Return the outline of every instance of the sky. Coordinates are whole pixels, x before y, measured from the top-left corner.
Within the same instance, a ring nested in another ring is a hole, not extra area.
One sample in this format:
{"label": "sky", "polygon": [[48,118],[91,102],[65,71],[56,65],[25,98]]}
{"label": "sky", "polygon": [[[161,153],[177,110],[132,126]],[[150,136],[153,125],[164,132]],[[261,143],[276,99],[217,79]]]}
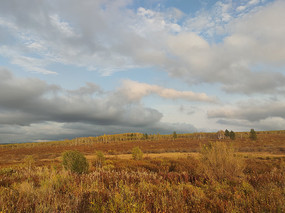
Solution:
{"label": "sky", "polygon": [[109,0],[8,0],[0,0],[0,143],[45,141],[70,139],[75,137],[132,132],[171,134],[174,130],[178,133],[205,132],[214,132],[219,130],[248,131],[252,128],[256,130],[279,130],[285,128],[285,24],[285,0],[279,0]]}

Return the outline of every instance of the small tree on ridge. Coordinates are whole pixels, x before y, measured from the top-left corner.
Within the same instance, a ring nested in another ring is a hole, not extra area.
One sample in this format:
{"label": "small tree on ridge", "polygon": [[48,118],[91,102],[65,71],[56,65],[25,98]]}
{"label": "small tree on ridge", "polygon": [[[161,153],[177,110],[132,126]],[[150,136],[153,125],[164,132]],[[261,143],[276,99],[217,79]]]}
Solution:
{"label": "small tree on ridge", "polygon": [[250,132],[250,136],[249,136],[251,140],[257,140],[257,135],[254,129],[251,129]]}
{"label": "small tree on ridge", "polygon": [[230,133],[228,129],[226,129],[225,132],[225,136],[228,137],[230,136]]}
{"label": "small tree on ridge", "polygon": [[175,130],[173,133],[173,138],[176,139],[177,138],[177,134]]}
{"label": "small tree on ridge", "polygon": [[230,139],[235,140],[236,137],[235,132],[231,131],[230,131],[229,135]]}

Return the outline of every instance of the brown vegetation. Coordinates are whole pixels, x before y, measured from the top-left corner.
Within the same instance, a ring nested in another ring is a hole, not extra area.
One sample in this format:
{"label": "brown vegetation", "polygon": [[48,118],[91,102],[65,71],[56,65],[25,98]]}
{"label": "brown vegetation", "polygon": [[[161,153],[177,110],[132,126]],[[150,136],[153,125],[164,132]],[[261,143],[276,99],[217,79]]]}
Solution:
{"label": "brown vegetation", "polygon": [[[177,134],[177,138],[174,140],[172,135],[148,135],[148,139],[145,139],[143,134],[137,133],[124,134],[95,137],[87,137],[55,142],[35,143],[0,145],[0,167],[19,164],[27,155],[33,155],[37,165],[45,164],[51,161],[56,161],[65,150],[76,150],[88,155],[94,154],[94,150],[99,150],[106,154],[110,154],[114,155],[119,154],[131,154],[133,147],[140,147],[144,153],[186,152],[198,152],[201,145],[217,141],[217,133],[203,133],[181,134]],[[266,132],[257,132],[258,139],[256,141],[252,141],[249,137],[250,136],[249,132],[236,133],[236,139],[233,141],[228,138],[219,140],[232,143],[234,148],[239,152],[258,152],[276,154],[285,154],[285,131],[268,131]]]}
{"label": "brown vegetation", "polygon": [[[249,133],[236,133],[236,140],[222,139],[217,142],[216,133],[177,134],[177,138],[173,139],[173,135],[165,136],[148,136],[148,139],[140,138],[138,133],[128,137],[127,133],[122,140],[106,136],[95,138],[84,138],[61,142],[6,145],[0,146],[0,212],[162,212],[285,212],[285,196],[284,192],[285,182],[285,131],[276,132],[257,132],[257,141],[252,141],[249,137]],[[85,154],[89,162],[90,168],[87,173],[79,174],[66,171],[62,166],[61,154],[68,150],[77,150]],[[140,147],[145,154],[143,159],[131,160],[131,152],[134,147]],[[168,152],[169,157],[177,151],[181,153],[176,155],[184,158],[172,158],[158,157],[158,153]],[[121,158],[119,154],[130,154],[128,159]],[[189,153],[196,152],[195,156]]]}

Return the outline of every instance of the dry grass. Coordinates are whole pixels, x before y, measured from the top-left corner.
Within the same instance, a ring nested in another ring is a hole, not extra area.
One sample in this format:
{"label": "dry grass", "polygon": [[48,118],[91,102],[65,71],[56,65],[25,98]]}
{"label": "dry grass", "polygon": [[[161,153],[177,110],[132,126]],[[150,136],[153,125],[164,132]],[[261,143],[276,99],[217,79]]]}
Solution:
{"label": "dry grass", "polygon": [[243,175],[244,166],[244,162],[242,158],[236,154],[233,148],[230,144],[223,142],[214,142],[203,146],[201,150],[202,157],[202,161],[205,166],[205,172],[210,179],[217,180],[236,180],[240,179]]}
{"label": "dry grass", "polygon": [[94,167],[86,174],[79,175],[70,173],[62,169],[59,165],[34,167],[30,170],[26,165],[0,170],[0,211],[5,212],[285,212],[285,196],[284,192],[285,182],[285,169],[281,159],[268,159],[248,158],[244,159],[246,168],[243,176],[239,179],[232,179],[229,175],[222,179],[213,179],[208,174],[209,164],[199,158],[189,157],[183,158],[147,158],[140,160],[114,158],[107,158],[103,167],[99,169]]}
{"label": "dry grass", "polygon": [[[180,158],[195,157],[199,157],[200,155],[200,153],[195,152],[184,153],[186,152],[180,153],[182,152],[174,152],[170,153],[148,153],[144,154],[143,158],[167,158],[176,159]],[[117,158],[122,159],[132,159],[132,154],[126,154],[110,155],[106,154],[105,157],[111,159]],[[96,157],[96,155],[86,155],[86,158],[90,160],[95,159]]]}
{"label": "dry grass", "polygon": [[[178,138],[174,140],[171,136],[158,136],[160,137],[151,136],[155,139],[143,140],[139,139],[133,140],[123,140],[124,138],[120,141],[97,141],[91,138],[76,139],[80,142],[69,141],[42,143],[21,144],[7,145],[0,145],[0,168],[6,166],[17,165],[28,155],[32,155],[37,162],[36,163],[44,164],[59,159],[61,153],[67,150],[77,150],[88,156],[94,154],[94,150],[100,150],[106,155],[119,155],[123,157],[126,154],[130,154],[133,148],[137,146],[141,148],[145,155],[148,154],[150,155],[160,153],[166,153],[173,157],[172,153],[187,153],[198,152],[201,145],[216,141],[217,139],[214,133],[196,133],[192,134],[186,134],[182,135],[178,134]],[[236,140],[225,139],[221,141],[229,143],[233,143],[233,147],[239,152],[244,153],[260,153],[268,155],[285,155],[285,131],[273,131],[271,132],[257,132],[257,141],[250,141],[248,133],[236,133]]]}
{"label": "dry grass", "polygon": [[[170,136],[152,136],[147,140],[143,140],[137,135],[121,135],[117,138],[113,136],[107,136],[99,138],[85,138],[62,142],[10,145],[0,146],[0,212],[162,212],[285,212],[285,131],[275,131],[273,132],[258,132],[256,141],[251,141],[246,133],[237,133],[235,142],[224,138],[223,143],[216,143],[215,134],[207,133],[202,133],[179,135],[175,140]],[[64,170],[61,165],[61,153],[67,150],[77,150],[85,154],[91,166],[88,174],[72,174]],[[138,145],[144,153],[144,158],[140,160],[132,160],[131,150]],[[106,160],[99,167],[92,163],[96,158],[95,150],[104,152]],[[212,149],[200,153],[200,146],[212,143]],[[228,147],[228,143],[232,143],[232,147]]]}

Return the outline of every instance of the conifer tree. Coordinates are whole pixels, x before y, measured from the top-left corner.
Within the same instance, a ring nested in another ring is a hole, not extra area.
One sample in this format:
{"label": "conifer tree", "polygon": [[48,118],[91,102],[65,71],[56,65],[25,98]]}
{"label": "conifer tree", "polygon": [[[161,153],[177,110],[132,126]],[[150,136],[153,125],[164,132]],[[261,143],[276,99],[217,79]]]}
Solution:
{"label": "conifer tree", "polygon": [[176,139],[177,138],[177,134],[175,130],[173,133],[173,138]]}
{"label": "conifer tree", "polygon": [[250,136],[249,136],[251,140],[257,140],[257,136],[255,131],[256,130],[252,129],[250,131]]}
{"label": "conifer tree", "polygon": [[228,129],[226,129],[225,132],[225,136],[228,137],[230,136],[230,133]]}
{"label": "conifer tree", "polygon": [[235,140],[235,136],[236,137],[234,132],[232,131],[230,131],[229,134],[230,139]]}

